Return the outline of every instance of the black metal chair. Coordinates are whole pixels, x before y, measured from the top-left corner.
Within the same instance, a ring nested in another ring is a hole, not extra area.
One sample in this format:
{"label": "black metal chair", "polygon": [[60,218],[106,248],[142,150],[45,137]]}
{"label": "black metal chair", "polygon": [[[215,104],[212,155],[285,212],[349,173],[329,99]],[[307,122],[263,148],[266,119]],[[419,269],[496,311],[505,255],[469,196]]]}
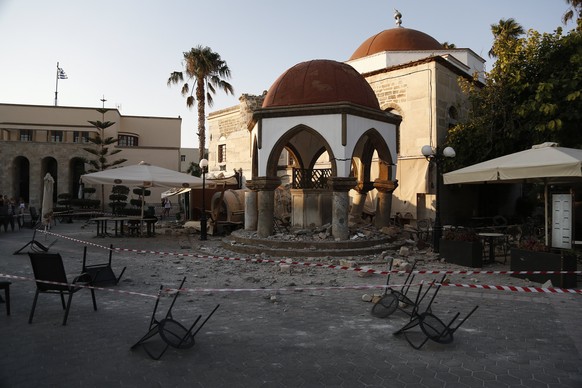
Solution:
{"label": "black metal chair", "polygon": [[[416,300],[413,300],[408,294],[415,276],[413,273],[417,263],[415,261],[399,291],[390,286],[390,277],[393,265],[393,259],[391,259],[388,270],[386,285],[383,296],[372,306],[371,314],[376,317],[381,318],[386,318],[396,311],[399,310],[410,316],[413,315],[415,310],[435,283],[435,280],[431,283],[422,296],[420,294],[422,287],[420,287],[416,296]],[[412,311],[406,310],[410,307]],[[433,295],[433,300],[436,295]]]}
{"label": "black metal chair", "polygon": [[[448,323],[445,323],[433,313],[426,311],[411,318],[411,319],[405,326],[394,333],[395,335],[402,334],[410,345],[415,349],[419,349],[430,340],[440,344],[448,344],[452,343],[454,338],[453,336],[457,329],[476,311],[479,306],[475,306],[460,322],[453,326],[453,325],[461,313],[457,313]],[[408,331],[416,326],[420,327],[422,339],[417,344],[413,341]]]}
{"label": "black metal chair", "polygon": [[[179,349],[185,349],[192,348],[195,344],[194,337],[221,305],[217,305],[198,327],[194,332],[194,328],[203,316],[199,315],[191,326],[187,328],[179,322],[174,319],[172,315],[172,310],[178,296],[185,282],[186,278],[184,277],[174,296],[171,304],[164,318],[160,320],[155,319],[156,312],[159,304],[160,296],[163,290],[163,285],[161,285],[157,297],[147,333],[136,343],[130,348],[133,350],[141,345],[149,356],[155,360],[159,360],[170,346]],[[156,354],[144,343],[156,335],[159,335],[163,342],[163,344]]]}
{"label": "black metal chair", "polygon": [[112,285],[116,285],[118,284],[126,269],[125,266],[118,277],[114,274],[112,267],[112,262],[113,246],[111,243],[109,251],[109,259],[107,263],[103,263],[97,264],[87,265],[87,246],[84,247],[83,258],[82,273],[88,274],[91,278],[91,284],[97,286]]}
{"label": "black metal chair", "polygon": [[[33,233],[32,240],[27,243],[12,254],[16,255],[20,253],[27,247],[29,247],[30,251],[39,253],[46,252],[59,240],[57,239],[56,239],[51,243],[47,246],[43,245],[43,244],[36,240],[36,236],[37,228],[35,227],[33,231]],[[40,222],[38,222],[37,225],[40,225]]]}
{"label": "black metal chair", "polygon": [[[63,325],[66,325],[67,320],[69,313],[73,294],[84,288],[80,286],[91,286],[91,277],[87,274],[82,274],[76,277],[70,283],[67,277],[61,255],[57,253],[56,254],[46,253],[29,253],[30,258],[36,282],[36,291],[28,323],[32,323],[33,318],[39,294],[44,293],[60,294],[62,306],[65,311]],[[94,310],[97,311],[97,308],[94,289],[90,288]],[[68,302],[65,304],[64,294],[68,294]]]}

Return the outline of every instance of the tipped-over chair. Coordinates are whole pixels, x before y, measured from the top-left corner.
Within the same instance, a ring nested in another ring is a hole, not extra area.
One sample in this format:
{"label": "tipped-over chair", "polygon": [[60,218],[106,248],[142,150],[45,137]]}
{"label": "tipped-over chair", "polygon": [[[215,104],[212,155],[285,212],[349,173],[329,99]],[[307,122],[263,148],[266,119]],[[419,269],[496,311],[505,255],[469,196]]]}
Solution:
{"label": "tipped-over chair", "polygon": [[[39,294],[41,293],[52,294],[59,294],[61,299],[62,306],[65,311],[62,325],[66,325],[72,300],[73,294],[84,288],[80,286],[90,286],[91,279],[88,274],[82,274],[76,277],[70,283],[67,277],[61,255],[57,253],[29,253],[29,255],[36,282],[36,291],[28,323],[32,323],[33,318]],[[97,308],[94,289],[90,288],[94,310],[97,311]],[[64,295],[68,294],[68,300],[66,305]]]}
{"label": "tipped-over chair", "polygon": [[[194,329],[202,316],[198,316],[190,327],[187,328],[173,318],[172,313],[172,309],[181,290],[186,279],[185,276],[174,296],[171,304],[164,318],[158,321],[155,317],[161,294],[163,290],[163,285],[161,285],[157,297],[147,333],[136,343],[131,348],[132,350],[141,345],[149,356],[155,360],[159,360],[167,350],[171,346],[178,349],[187,349],[193,347],[195,343],[194,337],[201,329],[219,307],[221,305],[217,305],[195,331]],[[144,342],[158,334],[164,343],[157,354],[147,346],[148,345]]]}
{"label": "tipped-over chair", "polygon": [[109,250],[109,259],[107,263],[104,263],[87,265],[87,246],[84,247],[82,273],[90,275],[91,279],[91,284],[95,286],[113,285],[117,285],[119,281],[123,275],[127,267],[124,267],[118,277],[114,274],[111,263],[112,263],[113,246],[111,243]]}

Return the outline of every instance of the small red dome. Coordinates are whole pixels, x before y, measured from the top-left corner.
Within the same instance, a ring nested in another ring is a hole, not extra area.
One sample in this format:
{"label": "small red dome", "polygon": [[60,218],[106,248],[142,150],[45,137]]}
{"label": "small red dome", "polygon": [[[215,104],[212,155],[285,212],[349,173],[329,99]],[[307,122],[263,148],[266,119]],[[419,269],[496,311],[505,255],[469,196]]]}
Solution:
{"label": "small red dome", "polygon": [[431,50],[441,50],[445,48],[435,39],[429,35],[417,30],[399,27],[383,31],[369,38],[361,44],[351,57],[350,61],[377,53],[387,51]]}
{"label": "small red dome", "polygon": [[371,87],[366,81],[354,68],[347,64],[331,60],[312,60],[295,65],[283,73],[271,86],[264,100],[262,108],[298,105],[347,102],[380,110],[377,98]]}

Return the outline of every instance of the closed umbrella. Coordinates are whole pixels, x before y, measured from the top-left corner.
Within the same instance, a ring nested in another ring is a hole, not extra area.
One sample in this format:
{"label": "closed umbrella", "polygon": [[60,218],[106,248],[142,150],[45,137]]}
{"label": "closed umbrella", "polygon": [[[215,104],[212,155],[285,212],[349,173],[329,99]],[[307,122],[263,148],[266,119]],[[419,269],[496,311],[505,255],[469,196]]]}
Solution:
{"label": "closed umbrella", "polygon": [[42,203],[42,222],[45,227],[49,226],[52,219],[53,211],[53,200],[54,184],[55,182],[53,178],[50,173],[47,173],[44,178],[44,183]]}

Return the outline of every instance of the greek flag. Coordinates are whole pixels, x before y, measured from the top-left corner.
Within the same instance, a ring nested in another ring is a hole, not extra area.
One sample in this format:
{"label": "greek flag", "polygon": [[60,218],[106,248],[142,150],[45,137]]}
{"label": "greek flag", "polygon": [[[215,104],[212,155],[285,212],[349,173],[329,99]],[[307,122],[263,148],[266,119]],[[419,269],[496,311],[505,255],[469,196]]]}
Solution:
{"label": "greek flag", "polygon": [[66,74],[62,68],[58,68],[58,79],[68,79],[67,75]]}

